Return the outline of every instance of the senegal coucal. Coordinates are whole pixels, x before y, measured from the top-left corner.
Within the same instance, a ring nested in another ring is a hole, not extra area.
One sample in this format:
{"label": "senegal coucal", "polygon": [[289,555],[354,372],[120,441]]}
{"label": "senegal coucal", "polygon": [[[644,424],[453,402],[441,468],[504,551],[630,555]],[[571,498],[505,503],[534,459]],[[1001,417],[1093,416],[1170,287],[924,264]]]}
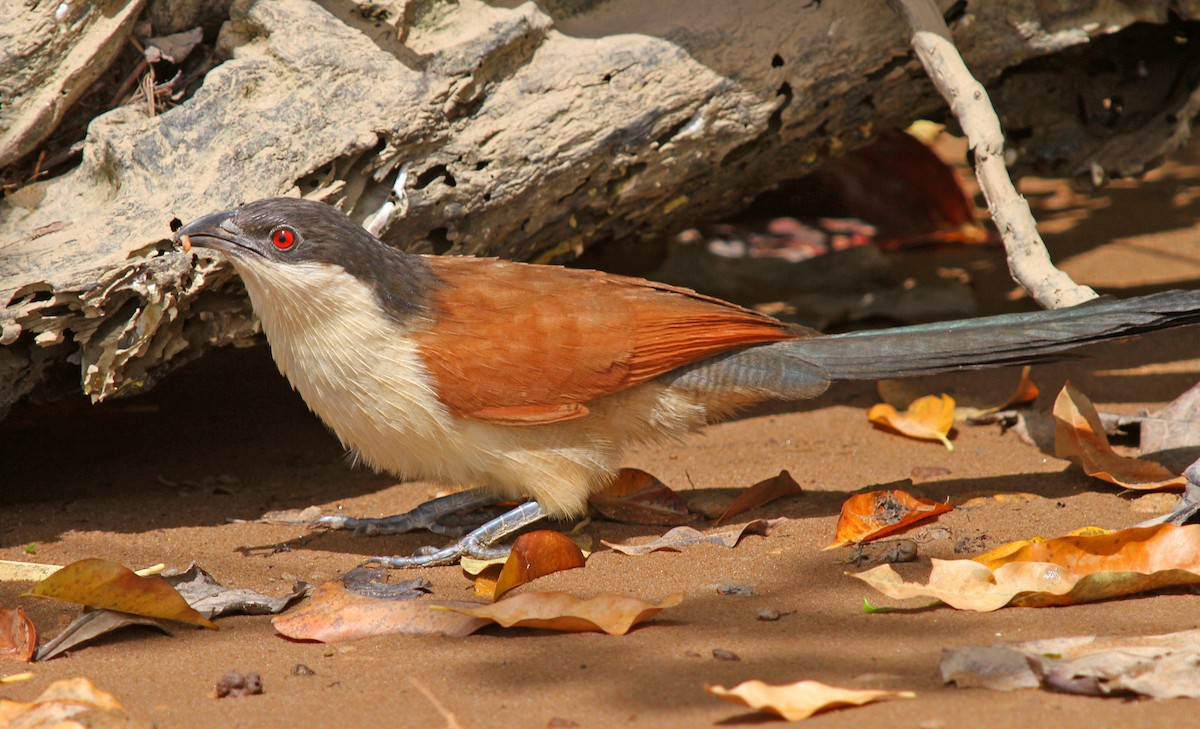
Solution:
{"label": "senegal coucal", "polygon": [[681,436],[744,406],[768,399],[798,400],[819,396],[832,381],[888,378],[1033,362],[1082,345],[1187,324],[1200,320],[1200,291],[1177,291],[1122,300],[1100,300],[1072,308],[827,336],[689,290],[601,272],[469,257],[415,255],[389,247],[330,205],[280,197],[201,217],[177,231],[177,241],[222,252],[241,275],[279,368],[311,408],[362,462],[402,478],[421,478],[481,488],[431,502],[408,514],[383,520],[327,519],[329,524],[387,531],[433,526],[446,510],[498,497],[534,499],[447,547],[412,557],[379,560],[398,566],[441,563],[466,554],[492,555],[491,541],[542,517],[581,516],[590,495],[611,482],[627,444]]}

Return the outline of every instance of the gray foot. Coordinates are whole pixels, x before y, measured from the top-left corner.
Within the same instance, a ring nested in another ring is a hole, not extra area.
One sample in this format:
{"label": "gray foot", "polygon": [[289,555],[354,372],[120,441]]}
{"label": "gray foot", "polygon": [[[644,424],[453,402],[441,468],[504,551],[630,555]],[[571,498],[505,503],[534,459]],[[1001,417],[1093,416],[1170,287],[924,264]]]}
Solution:
{"label": "gray foot", "polygon": [[496,504],[500,499],[484,489],[472,489],[434,499],[424,503],[409,512],[382,518],[356,518],[336,515],[319,517],[312,522],[312,526],[320,526],[332,529],[352,529],[356,535],[375,535],[398,534],[423,529],[445,536],[461,536],[470,530],[467,526],[441,524],[442,519],[459,512]]}
{"label": "gray foot", "polygon": [[479,559],[493,559],[506,556],[511,548],[490,546],[494,542],[545,517],[545,512],[537,502],[533,501],[521,505],[473,530],[451,545],[440,549],[429,547],[420,548],[412,557],[372,557],[367,561],[395,568],[405,568],[452,564],[464,557]]}

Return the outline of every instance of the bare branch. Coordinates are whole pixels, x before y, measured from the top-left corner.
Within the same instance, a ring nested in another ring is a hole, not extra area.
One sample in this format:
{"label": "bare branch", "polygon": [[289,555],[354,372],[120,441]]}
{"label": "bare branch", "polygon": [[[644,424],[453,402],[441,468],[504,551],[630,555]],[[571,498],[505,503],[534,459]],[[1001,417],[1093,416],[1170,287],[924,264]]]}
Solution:
{"label": "bare branch", "polygon": [[888,0],[894,11],[905,19],[911,33],[913,48],[935,86],[946,100],[967,137],[974,156],[976,174],[993,219],[1000,231],[1006,250],[1011,275],[1044,308],[1058,308],[1078,304],[1098,296],[1091,288],[1079,285],[1053,265],[1027,201],[1016,190],[1008,174],[1004,158],[1004,139],[999,121],[985,89],[971,74],[957,50],[941,13],[931,0]]}

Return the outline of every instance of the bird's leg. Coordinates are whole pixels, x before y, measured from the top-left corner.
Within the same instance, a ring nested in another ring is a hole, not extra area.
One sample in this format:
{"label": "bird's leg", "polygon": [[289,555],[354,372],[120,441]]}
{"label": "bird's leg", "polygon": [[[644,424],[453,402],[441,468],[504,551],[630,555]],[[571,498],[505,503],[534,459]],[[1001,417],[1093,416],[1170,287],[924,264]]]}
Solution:
{"label": "bird's leg", "polygon": [[409,512],[381,518],[356,518],[338,515],[319,517],[312,522],[312,526],[321,526],[333,529],[352,529],[356,535],[374,535],[397,534],[423,529],[445,536],[462,536],[469,528],[459,525],[443,525],[438,521],[447,515],[496,504],[500,499],[488,490],[476,488],[443,496],[423,503]]}
{"label": "bird's leg", "polygon": [[412,557],[372,557],[368,561],[390,567],[403,568],[453,564],[463,557],[479,559],[493,559],[506,556],[511,548],[489,546],[495,541],[545,517],[546,513],[537,501],[529,501],[485,523],[449,546],[439,549],[430,547],[420,548]]}

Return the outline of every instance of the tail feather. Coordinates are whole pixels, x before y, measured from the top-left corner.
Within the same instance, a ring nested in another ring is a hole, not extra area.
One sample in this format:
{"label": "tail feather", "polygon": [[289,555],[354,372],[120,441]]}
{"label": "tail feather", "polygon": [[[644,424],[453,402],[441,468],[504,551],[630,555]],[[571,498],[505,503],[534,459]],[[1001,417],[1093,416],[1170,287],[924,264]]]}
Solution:
{"label": "tail feather", "polygon": [[804,339],[768,345],[764,348],[803,362],[806,371],[819,366],[831,380],[868,380],[923,375],[962,369],[976,369],[1049,360],[1081,346],[1200,322],[1200,291],[1171,291],[1123,300],[1101,299],[1064,309],[1005,315]]}

